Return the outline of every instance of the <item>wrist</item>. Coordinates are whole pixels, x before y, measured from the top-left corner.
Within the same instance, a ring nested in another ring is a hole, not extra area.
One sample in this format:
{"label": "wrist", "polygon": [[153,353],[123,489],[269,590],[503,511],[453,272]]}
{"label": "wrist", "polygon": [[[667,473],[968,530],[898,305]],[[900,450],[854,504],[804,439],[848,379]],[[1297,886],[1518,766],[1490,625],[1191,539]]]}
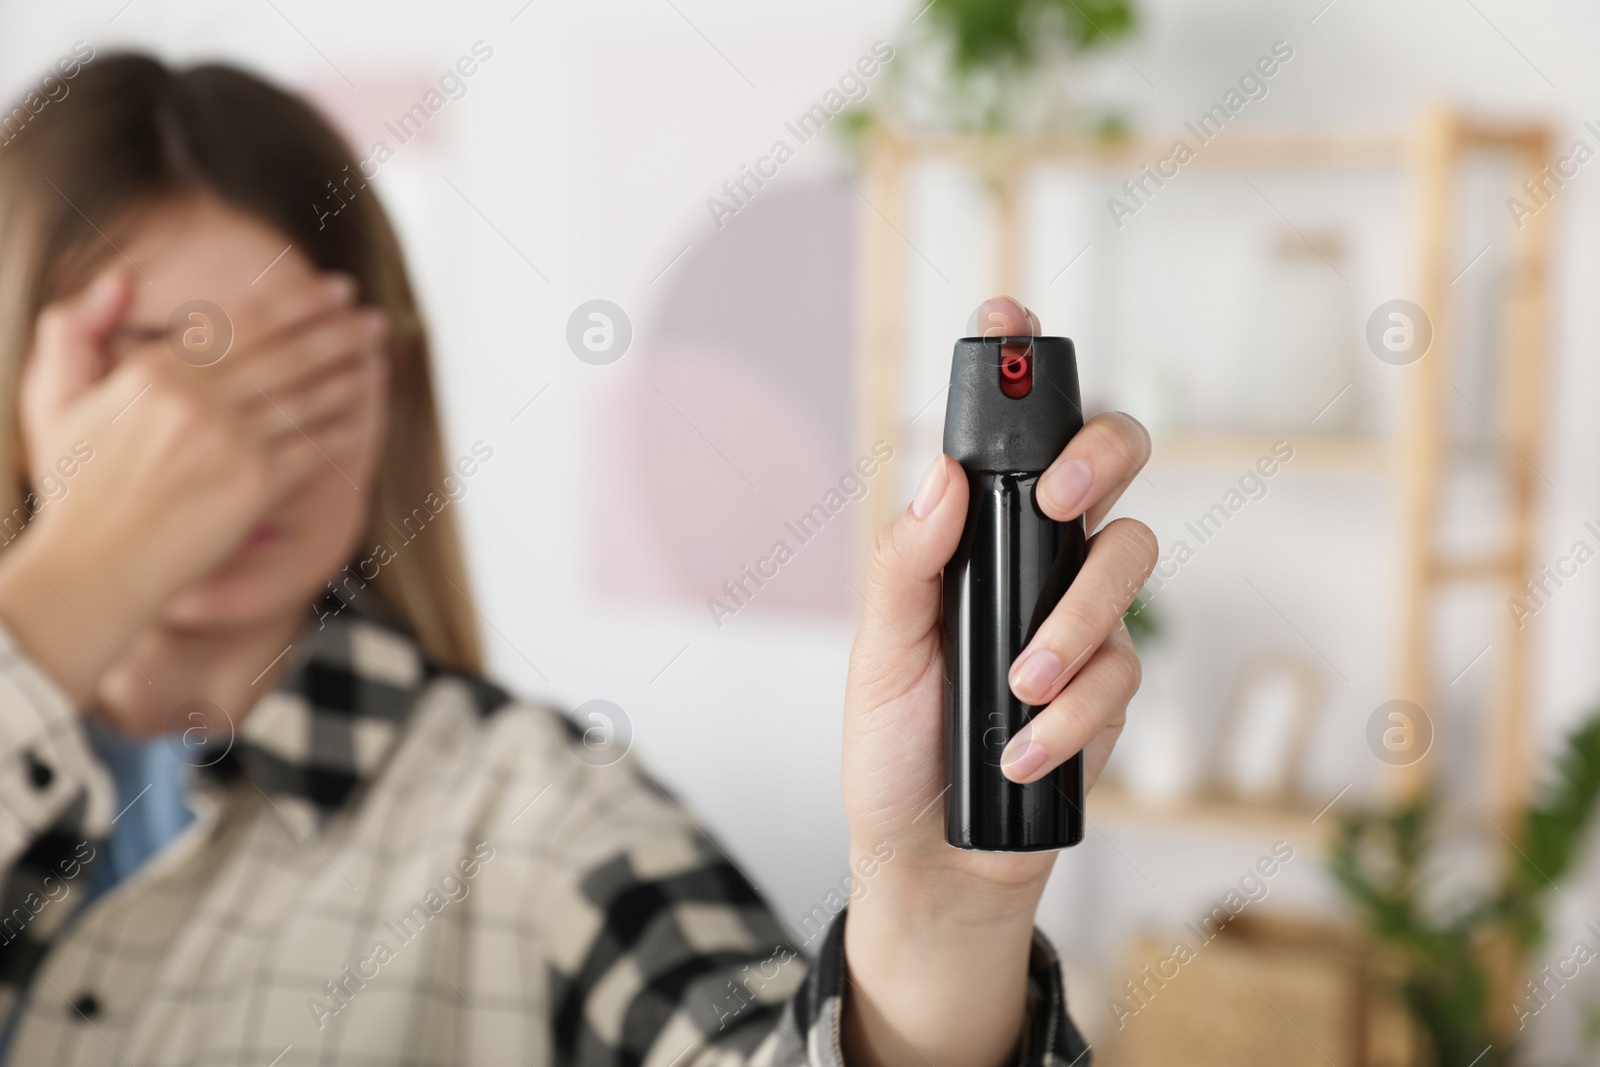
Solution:
{"label": "wrist", "polygon": [[879,878],[866,884],[860,896],[850,905],[851,925],[846,938],[871,943],[876,967],[909,975],[927,966],[964,967],[975,963],[987,967],[999,959],[1024,961],[1032,939],[1039,889],[974,883],[958,876],[906,868],[899,871],[884,870]]}
{"label": "wrist", "polygon": [[103,554],[79,552],[41,530],[29,528],[0,558],[0,619],[23,650],[81,707],[92,695],[101,674],[155,608],[138,591],[108,577],[102,568],[84,567],[79,560],[103,558]]}
{"label": "wrist", "polygon": [[[846,992],[845,1037],[852,1062],[924,1064],[925,1054],[945,1062],[991,1067],[1007,1062],[1015,1050],[1025,1018],[1027,979],[1035,910],[1042,885],[993,883],[937,867],[917,867],[908,858],[898,869],[894,858],[883,864],[876,876],[864,881],[847,914],[844,943],[849,984]],[[860,875],[859,850],[853,848],[852,871]],[[917,1035],[911,1046],[904,1035]]]}
{"label": "wrist", "polygon": [[852,910],[882,910],[882,919],[910,936],[920,932],[969,931],[986,939],[1012,931],[1031,931],[1037,906],[1049,874],[1049,867],[1036,868],[1025,877],[992,877],[993,872],[980,873],[967,864],[950,862],[950,854],[963,858],[972,854],[958,852],[940,842],[931,855],[917,845],[901,846],[882,840],[868,847],[852,840],[850,873],[855,883]]}

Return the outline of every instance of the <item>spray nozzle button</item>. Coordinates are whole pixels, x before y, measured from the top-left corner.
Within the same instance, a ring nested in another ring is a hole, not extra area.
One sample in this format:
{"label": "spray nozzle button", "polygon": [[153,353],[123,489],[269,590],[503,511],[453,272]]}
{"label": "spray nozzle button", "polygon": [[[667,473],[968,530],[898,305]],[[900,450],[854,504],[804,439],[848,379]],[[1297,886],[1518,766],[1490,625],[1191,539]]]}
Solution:
{"label": "spray nozzle button", "polygon": [[1031,391],[1033,366],[1032,361],[1032,346],[1024,344],[1009,344],[1001,346],[1000,371],[1000,386],[1003,393],[1010,398],[1019,398],[1025,396]]}

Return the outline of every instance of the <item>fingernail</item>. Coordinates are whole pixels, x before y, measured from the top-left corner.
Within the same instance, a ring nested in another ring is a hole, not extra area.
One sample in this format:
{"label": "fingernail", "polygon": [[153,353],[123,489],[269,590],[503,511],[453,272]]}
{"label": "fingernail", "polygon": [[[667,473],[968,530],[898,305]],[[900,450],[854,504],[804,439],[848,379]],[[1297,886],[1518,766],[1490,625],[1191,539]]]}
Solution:
{"label": "fingernail", "polygon": [[941,500],[949,481],[944,455],[940,453],[929,467],[919,485],[912,503],[913,514],[919,519],[927,517]]}
{"label": "fingernail", "polygon": [[[983,301],[975,311],[969,322],[969,335],[977,334],[985,338],[1014,335],[1027,332],[1027,313],[1019,300],[1006,294]],[[1007,302],[1022,311],[1023,321],[1020,327],[1013,322],[1010,307],[1003,307]]]}
{"label": "fingernail", "polygon": [[362,312],[363,327],[370,337],[375,339],[381,337],[388,331],[388,317],[382,312],[374,309]]}
{"label": "fingernail", "polygon": [[1000,763],[1003,773],[1014,782],[1025,782],[1045,764],[1048,755],[1043,747],[1035,743],[1032,738],[1032,728],[1030,724],[1017,733],[1002,752]]}
{"label": "fingernail", "polygon": [[323,283],[324,291],[330,299],[339,302],[345,302],[354,295],[354,281],[349,275],[337,273],[326,277]]}
{"label": "fingernail", "polygon": [[1019,698],[1035,703],[1041,702],[1050,687],[1063,671],[1061,660],[1048,648],[1039,648],[1027,654],[1013,667],[1011,687]]}
{"label": "fingernail", "polygon": [[1071,514],[1079,510],[1083,500],[1091,488],[1093,478],[1092,469],[1081,459],[1069,459],[1048,470],[1038,483],[1038,492],[1052,505],[1059,510]]}

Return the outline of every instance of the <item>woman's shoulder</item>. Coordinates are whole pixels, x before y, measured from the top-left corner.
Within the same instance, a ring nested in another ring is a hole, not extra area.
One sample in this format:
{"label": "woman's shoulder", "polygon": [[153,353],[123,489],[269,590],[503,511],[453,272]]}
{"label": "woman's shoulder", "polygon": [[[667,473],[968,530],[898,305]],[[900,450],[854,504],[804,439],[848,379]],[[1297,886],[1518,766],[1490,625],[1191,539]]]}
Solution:
{"label": "woman's shoulder", "polygon": [[425,729],[422,723],[439,709],[448,709],[447,718],[460,741],[491,749],[505,759],[533,762],[550,771],[577,774],[583,766],[598,771],[615,766],[635,774],[643,772],[632,758],[632,722],[620,707],[606,700],[591,700],[572,709],[557,701],[523,695],[487,676],[465,671],[432,669],[418,687],[416,706],[407,729]]}
{"label": "woman's shoulder", "polygon": [[611,702],[592,701],[567,710],[554,702],[526,698],[480,673],[436,663],[404,628],[369,611],[332,613],[307,635],[280,687],[244,723],[235,753],[246,766],[291,782],[311,781],[326,817],[348,811],[358,822],[401,815],[452,825],[463,834],[482,832],[561,852],[567,863],[581,864],[631,850],[705,858],[718,852],[684,808],[642,765],[627,715]]}
{"label": "woman's shoulder", "polygon": [[631,722],[621,707],[606,701],[591,701],[570,709],[553,702],[522,697],[490,679],[468,672],[436,671],[424,683],[387,775],[421,786],[424,780],[458,798],[474,797],[484,819],[535,838],[556,838],[592,858],[607,852],[636,852],[641,862],[699,865],[721,850],[702,833],[681,802],[651,773],[634,747]]}

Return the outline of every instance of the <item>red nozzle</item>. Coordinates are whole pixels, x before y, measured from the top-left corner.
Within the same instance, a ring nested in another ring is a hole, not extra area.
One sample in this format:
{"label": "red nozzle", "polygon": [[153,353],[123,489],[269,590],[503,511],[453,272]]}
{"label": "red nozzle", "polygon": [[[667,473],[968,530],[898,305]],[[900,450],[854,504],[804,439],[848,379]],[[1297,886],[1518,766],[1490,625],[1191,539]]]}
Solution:
{"label": "red nozzle", "polygon": [[1000,365],[1000,386],[1003,393],[1010,398],[1020,398],[1027,395],[1032,389],[1032,346],[1024,344],[1001,345]]}

